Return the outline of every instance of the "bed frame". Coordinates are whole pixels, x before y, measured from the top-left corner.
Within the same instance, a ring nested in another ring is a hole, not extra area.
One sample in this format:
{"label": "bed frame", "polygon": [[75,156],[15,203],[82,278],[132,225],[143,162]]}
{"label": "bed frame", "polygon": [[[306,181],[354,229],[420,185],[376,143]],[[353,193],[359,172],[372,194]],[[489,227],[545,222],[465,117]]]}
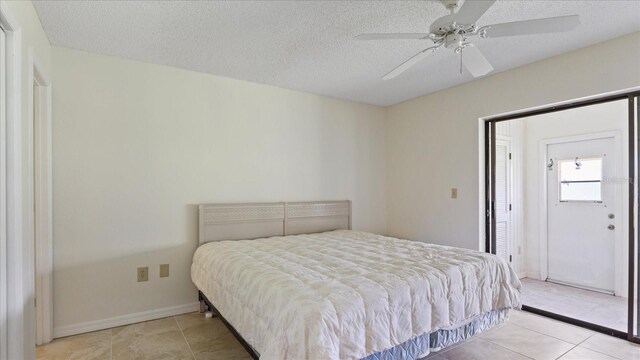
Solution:
{"label": "bed frame", "polygon": [[[343,229],[351,229],[351,201],[340,201],[287,202],[273,203],[203,204],[199,206],[199,245],[215,241],[252,239],[279,236],[314,233]],[[202,292],[198,289],[198,298],[200,302],[200,312],[213,311],[254,359],[259,359],[259,354],[218,311]]]}

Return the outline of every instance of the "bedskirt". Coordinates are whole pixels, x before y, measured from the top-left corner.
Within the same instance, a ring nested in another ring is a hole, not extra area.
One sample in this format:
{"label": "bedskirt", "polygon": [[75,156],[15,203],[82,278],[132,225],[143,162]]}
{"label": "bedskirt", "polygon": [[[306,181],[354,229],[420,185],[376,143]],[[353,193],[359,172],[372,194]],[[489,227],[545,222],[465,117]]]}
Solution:
{"label": "bedskirt", "polygon": [[397,346],[368,356],[361,360],[416,360],[425,357],[432,351],[437,351],[463,341],[492,327],[503,322],[507,318],[509,313],[509,308],[496,310],[479,315],[467,322],[457,327],[446,329],[441,329],[429,334],[424,334],[409,340]]}

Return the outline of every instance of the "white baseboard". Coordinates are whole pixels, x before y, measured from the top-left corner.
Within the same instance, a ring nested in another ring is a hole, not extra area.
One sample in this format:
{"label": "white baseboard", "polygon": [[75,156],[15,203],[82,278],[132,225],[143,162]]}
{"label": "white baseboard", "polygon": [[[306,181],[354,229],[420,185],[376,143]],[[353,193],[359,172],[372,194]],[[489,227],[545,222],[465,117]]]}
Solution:
{"label": "white baseboard", "polygon": [[146,321],[193,312],[199,310],[199,302],[192,303],[157,309],[114,317],[105,319],[91,321],[75,324],[55,327],[53,331],[53,337],[56,338],[74,335],[89,332],[111,328]]}
{"label": "white baseboard", "polygon": [[527,273],[525,272],[519,272],[521,273],[517,273],[518,278],[521,279],[525,278],[527,277]]}

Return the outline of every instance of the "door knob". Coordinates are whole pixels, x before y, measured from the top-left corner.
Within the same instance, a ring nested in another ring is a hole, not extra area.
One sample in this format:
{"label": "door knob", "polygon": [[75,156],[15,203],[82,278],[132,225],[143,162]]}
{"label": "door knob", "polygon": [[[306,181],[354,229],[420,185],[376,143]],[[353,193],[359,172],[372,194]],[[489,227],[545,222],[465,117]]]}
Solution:
{"label": "door knob", "polygon": [[615,226],[611,224],[609,225],[608,226],[609,231],[610,230],[614,230],[615,228]]}
{"label": "door knob", "polygon": [[608,216],[609,219],[614,219],[615,217],[616,216],[612,213],[608,214]]}

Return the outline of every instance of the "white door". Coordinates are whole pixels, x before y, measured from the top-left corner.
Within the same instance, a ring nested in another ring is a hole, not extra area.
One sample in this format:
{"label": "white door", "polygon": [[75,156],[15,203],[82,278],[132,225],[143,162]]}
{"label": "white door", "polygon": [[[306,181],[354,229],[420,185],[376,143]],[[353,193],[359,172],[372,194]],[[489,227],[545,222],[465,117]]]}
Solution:
{"label": "white door", "polygon": [[511,261],[511,223],[510,219],[511,203],[511,169],[510,140],[506,138],[496,138],[495,177],[495,187],[496,235],[496,254],[509,262]]}
{"label": "white door", "polygon": [[615,217],[621,215],[615,213],[617,197],[614,185],[602,180],[620,178],[616,172],[614,148],[615,142],[613,137],[553,144],[547,145],[547,222],[548,280],[589,289],[613,293],[615,286],[615,244],[616,238]]}

